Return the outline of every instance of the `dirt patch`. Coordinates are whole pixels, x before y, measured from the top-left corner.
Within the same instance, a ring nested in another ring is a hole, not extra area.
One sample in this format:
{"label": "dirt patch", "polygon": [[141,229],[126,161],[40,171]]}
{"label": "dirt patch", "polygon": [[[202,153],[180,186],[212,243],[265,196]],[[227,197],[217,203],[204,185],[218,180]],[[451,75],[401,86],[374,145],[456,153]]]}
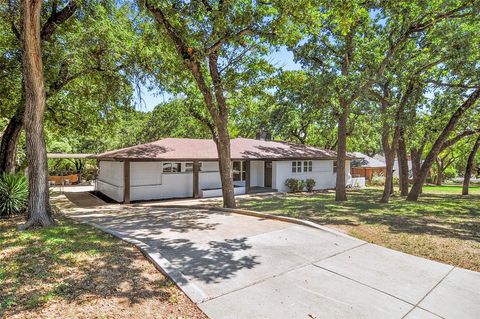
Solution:
{"label": "dirt patch", "polygon": [[14,229],[20,220],[0,220],[0,317],[11,318],[207,318],[194,303],[183,294],[175,284],[163,275],[134,247],[88,226],[65,219],[60,219],[57,226],[47,229],[19,233]]}

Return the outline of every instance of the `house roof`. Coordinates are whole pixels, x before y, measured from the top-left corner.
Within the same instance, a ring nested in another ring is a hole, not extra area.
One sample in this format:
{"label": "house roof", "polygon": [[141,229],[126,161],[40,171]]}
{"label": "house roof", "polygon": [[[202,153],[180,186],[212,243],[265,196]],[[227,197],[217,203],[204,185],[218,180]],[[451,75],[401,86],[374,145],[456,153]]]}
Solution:
{"label": "house roof", "polygon": [[357,159],[352,160],[351,165],[351,167],[374,168],[385,168],[386,166],[385,162],[375,158],[373,158],[359,152],[353,152],[353,154]]}
{"label": "house roof", "polygon": [[[216,146],[213,140],[205,139],[164,138],[153,142],[111,151],[93,156],[91,158],[117,160],[130,159],[137,160],[218,160],[218,156]],[[241,138],[231,139],[231,158],[236,160],[245,159],[312,159],[336,159],[336,152],[303,145],[274,141],[270,141]],[[348,159],[354,158],[351,154],[347,154]]]}

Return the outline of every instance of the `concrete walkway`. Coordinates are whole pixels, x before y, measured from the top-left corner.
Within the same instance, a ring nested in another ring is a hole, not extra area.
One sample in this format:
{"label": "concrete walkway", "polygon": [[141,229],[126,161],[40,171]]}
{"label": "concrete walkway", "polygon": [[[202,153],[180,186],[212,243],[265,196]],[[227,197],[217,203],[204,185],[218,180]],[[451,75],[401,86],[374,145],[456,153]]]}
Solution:
{"label": "concrete walkway", "polygon": [[56,199],[58,203],[69,216],[95,225],[137,244],[166,271],[205,313],[212,318],[453,318],[480,318],[480,274],[380,247],[327,229],[323,230],[278,221],[222,212],[214,212],[191,207],[183,209],[178,208],[110,205],[93,208],[78,208]]}

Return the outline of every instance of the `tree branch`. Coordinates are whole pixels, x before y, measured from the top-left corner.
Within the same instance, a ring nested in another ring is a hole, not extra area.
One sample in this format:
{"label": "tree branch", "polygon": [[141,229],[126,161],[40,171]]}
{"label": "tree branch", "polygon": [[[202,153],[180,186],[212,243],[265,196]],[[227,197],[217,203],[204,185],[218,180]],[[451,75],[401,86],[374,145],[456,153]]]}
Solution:
{"label": "tree branch", "polygon": [[42,28],[41,33],[41,40],[48,41],[55,31],[58,25],[62,24],[70,18],[76,11],[78,7],[76,0],[71,0],[61,11],[57,12],[56,7],[52,12],[50,16],[45,23]]}

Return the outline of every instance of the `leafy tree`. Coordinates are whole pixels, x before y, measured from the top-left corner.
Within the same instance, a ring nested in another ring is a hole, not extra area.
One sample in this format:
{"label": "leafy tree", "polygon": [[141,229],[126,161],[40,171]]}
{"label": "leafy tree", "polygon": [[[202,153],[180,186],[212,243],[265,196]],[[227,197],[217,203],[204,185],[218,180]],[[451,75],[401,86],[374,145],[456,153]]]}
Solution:
{"label": "leafy tree", "polygon": [[235,207],[233,183],[231,176],[230,139],[228,126],[229,120],[228,94],[232,94],[246,84],[264,63],[259,57],[264,51],[264,41],[274,33],[278,34],[287,33],[290,26],[288,14],[301,7],[303,3],[294,6],[278,1],[266,3],[246,0],[228,4],[223,1],[185,1],[181,0],[163,1],[145,1],[140,1],[152,15],[171,47],[169,54],[175,54],[177,58],[173,61],[175,73],[188,82],[193,81],[203,98],[204,104],[210,116],[206,118],[199,113],[194,114],[205,122],[212,132],[218,150],[224,207]]}

